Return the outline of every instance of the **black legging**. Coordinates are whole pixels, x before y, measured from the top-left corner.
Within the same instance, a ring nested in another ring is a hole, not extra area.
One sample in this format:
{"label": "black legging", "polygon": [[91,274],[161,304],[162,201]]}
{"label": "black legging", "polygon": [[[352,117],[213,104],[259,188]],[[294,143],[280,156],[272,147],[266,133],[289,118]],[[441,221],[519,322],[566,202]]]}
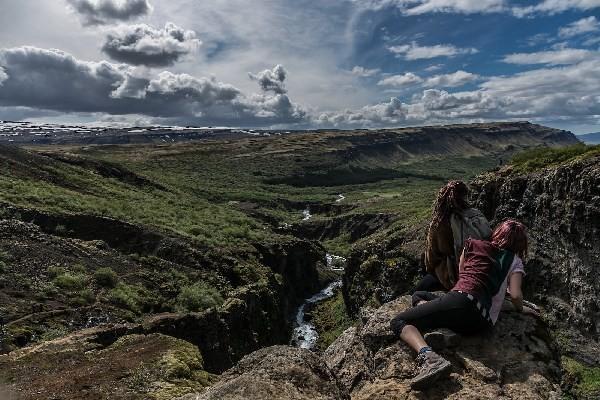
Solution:
{"label": "black legging", "polygon": [[476,303],[469,299],[466,294],[452,291],[445,294],[440,298],[431,293],[422,291],[413,293],[413,306],[421,300],[425,300],[428,302],[403,311],[390,322],[390,327],[395,334],[399,335],[406,325],[412,325],[421,331],[429,330],[439,328],[448,328],[460,334],[470,334],[478,332],[490,327],[491,325],[482,317],[481,313],[477,308]]}
{"label": "black legging", "polygon": [[444,287],[436,276],[432,274],[426,274],[420,281],[415,288],[415,292],[422,291],[432,292],[437,291],[446,291],[448,290]]}

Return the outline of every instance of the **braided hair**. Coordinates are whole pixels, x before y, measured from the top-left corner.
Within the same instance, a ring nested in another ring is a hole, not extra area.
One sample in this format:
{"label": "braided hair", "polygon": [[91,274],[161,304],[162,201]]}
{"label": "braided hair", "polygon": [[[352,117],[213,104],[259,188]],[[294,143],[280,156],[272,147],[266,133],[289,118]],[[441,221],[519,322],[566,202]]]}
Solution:
{"label": "braided hair", "polygon": [[448,182],[445,186],[441,188],[435,201],[433,211],[432,226],[438,226],[438,225],[448,221],[452,212],[465,210],[469,208],[469,205],[466,199],[469,191],[467,186],[463,181],[453,180]]}

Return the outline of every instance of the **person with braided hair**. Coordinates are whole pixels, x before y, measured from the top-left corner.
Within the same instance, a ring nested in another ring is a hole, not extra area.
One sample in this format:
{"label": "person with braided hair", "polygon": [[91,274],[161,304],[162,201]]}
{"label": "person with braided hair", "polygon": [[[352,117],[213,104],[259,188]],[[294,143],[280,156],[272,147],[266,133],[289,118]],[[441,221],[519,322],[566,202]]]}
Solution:
{"label": "person with braided hair", "polygon": [[419,390],[428,387],[436,380],[450,372],[452,364],[436,352],[436,344],[429,342],[424,332],[442,328],[449,329],[460,334],[474,334],[493,328],[497,321],[507,293],[515,311],[540,315],[537,311],[523,303],[522,280],[525,274],[523,259],[527,256],[528,240],[526,228],[521,222],[509,219],[498,225],[489,240],[467,239],[460,258],[457,282],[450,291],[439,297],[429,292],[415,292],[412,299],[413,307],[400,313],[390,321],[390,330],[417,352],[417,374],[411,382],[411,388]]}
{"label": "person with braided hair", "polygon": [[491,233],[489,223],[483,214],[475,208],[471,208],[467,200],[469,192],[467,185],[463,181],[453,180],[440,189],[433,208],[433,213],[427,236],[424,262],[427,274],[416,287],[415,291],[435,291],[439,290],[448,291],[454,286],[458,277],[458,260],[463,249],[465,241],[469,238],[485,240],[489,240]]}

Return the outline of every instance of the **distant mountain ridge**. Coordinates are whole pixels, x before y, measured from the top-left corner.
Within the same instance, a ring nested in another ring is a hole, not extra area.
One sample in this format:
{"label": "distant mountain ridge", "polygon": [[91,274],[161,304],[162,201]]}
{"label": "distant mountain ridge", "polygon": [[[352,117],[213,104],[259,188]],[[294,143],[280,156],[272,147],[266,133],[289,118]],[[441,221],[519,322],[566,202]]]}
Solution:
{"label": "distant mountain ridge", "polygon": [[590,133],[581,135],[577,135],[577,138],[583,142],[587,144],[600,144],[600,132],[596,132],[594,133]]}
{"label": "distant mountain ridge", "polygon": [[367,150],[367,157],[369,152],[383,150],[387,152],[396,150],[408,157],[416,155],[465,154],[477,155],[509,152],[538,145],[559,146],[578,143],[577,137],[571,132],[547,127],[527,122],[501,122],[377,129],[364,129],[348,130],[328,129],[297,131],[241,129],[236,128],[190,127],[165,127],[161,126],[120,128],[55,125],[0,121],[0,144],[19,145],[77,145],[162,144],[224,139],[231,140],[271,137],[277,143],[276,137],[286,140],[289,136],[308,135],[308,140],[315,135],[335,144],[345,141],[349,141],[355,153]]}

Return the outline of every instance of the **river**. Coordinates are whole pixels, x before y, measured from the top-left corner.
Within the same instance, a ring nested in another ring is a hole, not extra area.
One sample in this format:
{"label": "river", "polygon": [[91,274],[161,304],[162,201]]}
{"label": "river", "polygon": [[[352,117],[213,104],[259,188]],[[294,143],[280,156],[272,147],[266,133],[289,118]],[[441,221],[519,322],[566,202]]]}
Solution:
{"label": "river", "polygon": [[[307,306],[321,302],[334,296],[337,290],[341,289],[342,285],[341,277],[332,282],[323,289],[306,300],[297,310],[295,318],[295,327],[292,336],[291,342],[294,346],[307,349],[312,349],[316,345],[319,335],[314,325],[306,319],[305,311]],[[327,267],[337,272],[343,272],[346,259],[342,257],[328,254],[326,256]]]}

